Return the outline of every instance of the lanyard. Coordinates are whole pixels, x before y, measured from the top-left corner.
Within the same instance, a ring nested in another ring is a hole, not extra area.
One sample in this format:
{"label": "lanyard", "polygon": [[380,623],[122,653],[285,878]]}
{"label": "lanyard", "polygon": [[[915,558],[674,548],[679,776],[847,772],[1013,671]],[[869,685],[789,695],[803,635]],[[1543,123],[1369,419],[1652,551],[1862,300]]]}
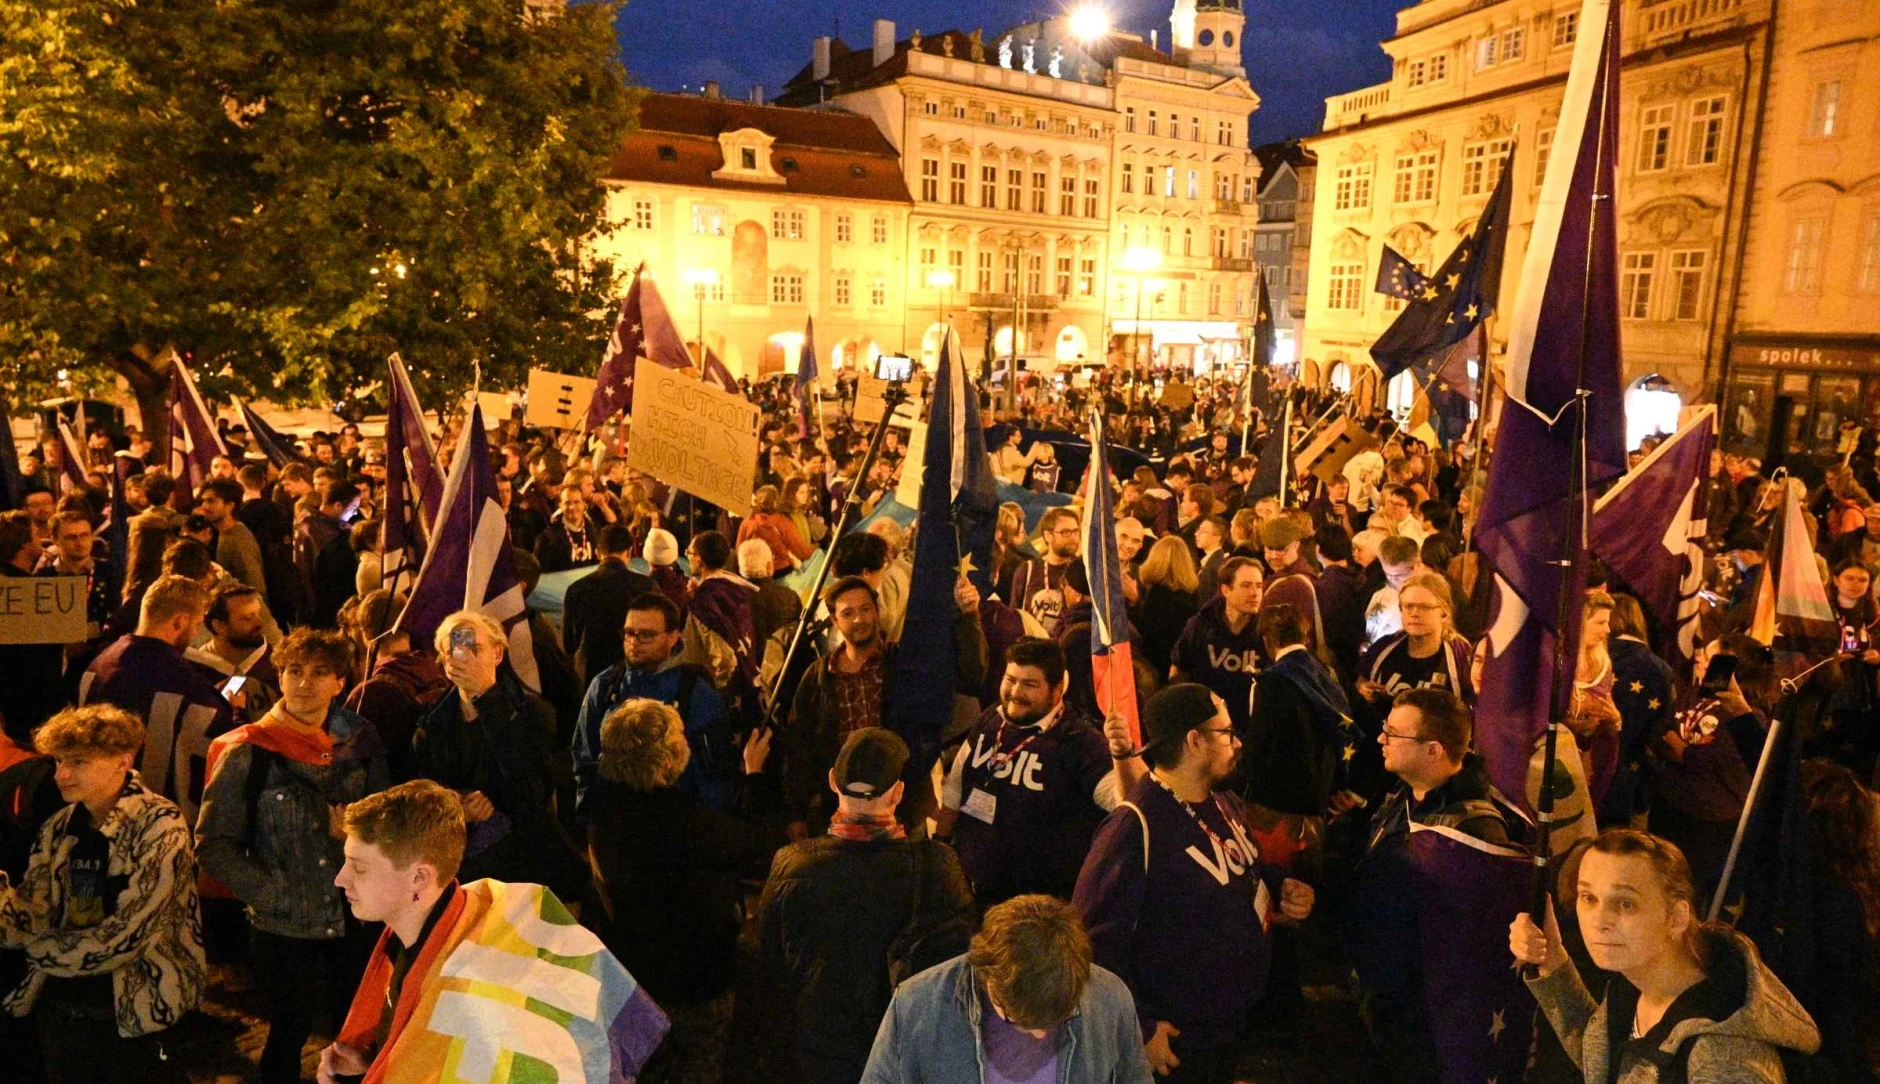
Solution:
{"label": "lanyard", "polygon": [[[1206,836],[1215,848],[1225,850],[1225,843],[1215,831],[1205,823],[1193,806],[1175,793],[1171,787],[1152,772],[1149,776],[1186,811]],[[1218,795],[1211,794],[1211,799],[1217,811],[1225,822],[1231,826],[1235,823],[1222,804]]]}
{"label": "lanyard", "polygon": [[1003,749],[1008,726],[1008,722],[1001,709],[999,729],[995,738],[995,753],[988,759],[995,770],[1002,768],[1045,734],[1044,728],[1038,724],[1025,728],[1031,731],[1026,737],[1010,750]]}

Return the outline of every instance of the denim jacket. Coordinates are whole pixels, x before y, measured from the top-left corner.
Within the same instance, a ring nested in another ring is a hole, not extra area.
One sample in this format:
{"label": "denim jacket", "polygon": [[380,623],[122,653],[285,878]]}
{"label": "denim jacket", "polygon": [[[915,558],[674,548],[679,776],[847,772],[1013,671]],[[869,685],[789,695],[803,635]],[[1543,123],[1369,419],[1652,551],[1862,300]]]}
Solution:
{"label": "denim jacket", "polygon": [[[978,983],[966,955],[928,969],[903,983],[897,990],[877,1034],[861,1084],[982,1084],[987,1078]],[[1152,1080],[1132,996],[1120,977],[1094,964],[1077,1009],[1059,1030],[1057,1084],[1151,1084]]]}
{"label": "denim jacket", "polygon": [[329,806],[356,801],[390,786],[386,756],[372,723],[335,703],[325,725],[335,744],[330,765],[315,765],[269,754],[268,776],[255,803],[253,824],[247,804],[247,778],[257,750],[249,743],[236,744],[223,755],[205,790],[196,830],[198,858],[204,872],[227,887],[246,904],[251,924],[259,931],[284,936],[321,940],[341,938],[346,930],[346,903],[334,880],[343,861],[343,841],[331,835]]}

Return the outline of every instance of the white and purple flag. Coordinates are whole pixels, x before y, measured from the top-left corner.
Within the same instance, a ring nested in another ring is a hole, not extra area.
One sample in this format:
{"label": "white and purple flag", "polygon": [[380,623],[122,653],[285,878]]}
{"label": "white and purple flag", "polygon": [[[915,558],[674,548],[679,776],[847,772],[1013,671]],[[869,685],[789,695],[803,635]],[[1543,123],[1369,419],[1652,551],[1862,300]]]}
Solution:
{"label": "white and purple flag", "polygon": [[214,417],[205,404],[180,355],[172,351],[171,385],[169,403],[170,471],[179,486],[185,487],[192,497],[198,488],[210,478],[213,458],[219,455],[226,456],[226,448],[216,427]]}
{"label": "white and purple flag", "polygon": [[395,591],[398,577],[415,571],[422,563],[425,541],[443,502],[444,480],[409,374],[396,352],[389,358],[390,378],[386,433],[386,466],[381,563],[382,585]]}
{"label": "white and purple flag", "polygon": [[500,504],[479,404],[473,404],[463,437],[457,447],[445,484],[439,513],[421,569],[396,627],[410,634],[415,643],[429,643],[444,618],[462,609],[485,613],[505,628],[508,641],[508,662],[514,672],[532,692],[541,690],[522,584],[516,571],[506,516]]}
{"label": "white and purple flag", "polygon": [[1558,682],[1571,682],[1586,569],[1586,536],[1591,492],[1625,472],[1614,191],[1619,129],[1619,6],[1610,0],[1585,0],[1560,120],[1528,247],[1509,335],[1507,396],[1475,542],[1496,575],[1496,603],[1487,636],[1489,651],[1477,709],[1476,739],[1494,783],[1508,796],[1533,802],[1525,786],[1537,738],[1548,724]]}
{"label": "white and purple flag", "polygon": [[1715,406],[1708,404],[1597,501],[1591,525],[1591,549],[1639,601],[1659,629],[1658,653],[1684,678],[1690,675],[1698,635],[1699,591],[1703,587],[1706,559],[1703,543],[1707,532],[1706,485],[1715,427]]}

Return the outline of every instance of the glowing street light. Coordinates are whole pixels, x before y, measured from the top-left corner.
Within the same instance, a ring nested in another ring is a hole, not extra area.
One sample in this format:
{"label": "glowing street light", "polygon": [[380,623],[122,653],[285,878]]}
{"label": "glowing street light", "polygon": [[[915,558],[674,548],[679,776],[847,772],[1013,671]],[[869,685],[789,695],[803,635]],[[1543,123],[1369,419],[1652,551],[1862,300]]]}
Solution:
{"label": "glowing street light", "polygon": [[1111,18],[1108,11],[1093,3],[1084,3],[1073,9],[1069,15],[1069,27],[1071,35],[1083,44],[1087,45],[1108,36],[1111,29]]}
{"label": "glowing street light", "polygon": [[939,314],[940,322],[944,324],[946,319],[945,309],[948,293],[957,281],[956,273],[947,269],[932,269],[925,274],[925,283],[929,289],[939,291],[941,295]]}
{"label": "glowing street light", "polygon": [[1142,316],[1142,303],[1145,290],[1153,280],[1148,278],[1149,274],[1160,267],[1163,254],[1157,249],[1145,246],[1136,246],[1125,250],[1120,259],[1123,268],[1136,276],[1136,316],[1132,332],[1131,359],[1132,380],[1131,385],[1132,407],[1137,378]]}
{"label": "glowing street light", "polygon": [[700,372],[704,372],[703,307],[706,295],[710,288],[721,281],[721,274],[714,269],[706,268],[687,269],[684,275],[684,281],[693,288],[697,305],[698,319],[696,340],[698,353],[696,364]]}

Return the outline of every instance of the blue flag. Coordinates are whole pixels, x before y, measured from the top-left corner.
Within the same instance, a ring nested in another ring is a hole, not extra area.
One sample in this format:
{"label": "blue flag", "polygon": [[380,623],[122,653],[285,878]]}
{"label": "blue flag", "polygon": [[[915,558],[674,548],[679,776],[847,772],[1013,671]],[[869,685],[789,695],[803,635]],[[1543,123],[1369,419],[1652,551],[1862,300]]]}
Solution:
{"label": "blue flag", "polygon": [[955,625],[959,612],[953,593],[959,576],[966,575],[984,598],[991,594],[990,570],[998,501],[980,423],[977,398],[958,357],[956,339],[950,332],[942,348],[931,397],[922,473],[913,568],[888,720],[910,747],[909,771],[922,778],[938,752],[940,735],[952,718],[958,647]]}
{"label": "blue flag", "polygon": [[795,393],[799,410],[798,433],[799,439],[808,439],[813,429],[812,408],[812,397],[815,393],[814,385],[820,376],[814,336],[813,317],[807,317],[803,341],[799,353],[798,364],[794,378]]}
{"label": "blue flag", "polygon": [[236,405],[255,447],[276,467],[282,467],[296,458],[293,452],[293,442],[275,429],[245,401],[237,400]]}
{"label": "blue flag", "polygon": [[[1414,365],[1425,362],[1462,340],[1497,308],[1511,201],[1513,153],[1502,164],[1501,176],[1472,233],[1461,242],[1435,274],[1424,281],[1407,300],[1405,308],[1370,350],[1385,382]],[[1402,257],[1386,248],[1385,264]],[[1381,269],[1379,292],[1394,293],[1382,287],[1384,274]]]}
{"label": "blue flag", "polygon": [[[1535,742],[1548,723],[1556,683],[1572,682],[1587,564],[1584,535],[1592,491],[1625,472],[1614,192],[1619,118],[1619,8],[1609,0],[1585,0],[1559,127],[1524,263],[1520,299],[1511,324],[1506,398],[1475,541],[1496,578],[1496,601],[1488,633],[1489,653],[1477,708],[1476,738],[1493,781],[1511,799],[1532,801],[1527,783]],[[1579,389],[1586,390],[1584,453],[1576,459],[1576,431],[1581,423]],[[1556,672],[1556,638],[1564,640],[1565,673]],[[1585,473],[1576,487],[1573,470],[1583,463]],[[1570,522],[1578,534],[1566,550]]]}
{"label": "blue flag", "polygon": [[1415,300],[1427,285],[1428,279],[1413,263],[1389,245],[1385,243],[1373,292],[1409,301]]}
{"label": "blue flag", "polygon": [[499,501],[480,406],[473,404],[444,486],[441,508],[425,559],[396,627],[410,634],[414,643],[429,644],[439,625],[452,613],[469,609],[487,614],[506,629],[508,641],[507,661],[519,679],[534,692],[540,689],[522,583],[516,571],[506,516]]}

